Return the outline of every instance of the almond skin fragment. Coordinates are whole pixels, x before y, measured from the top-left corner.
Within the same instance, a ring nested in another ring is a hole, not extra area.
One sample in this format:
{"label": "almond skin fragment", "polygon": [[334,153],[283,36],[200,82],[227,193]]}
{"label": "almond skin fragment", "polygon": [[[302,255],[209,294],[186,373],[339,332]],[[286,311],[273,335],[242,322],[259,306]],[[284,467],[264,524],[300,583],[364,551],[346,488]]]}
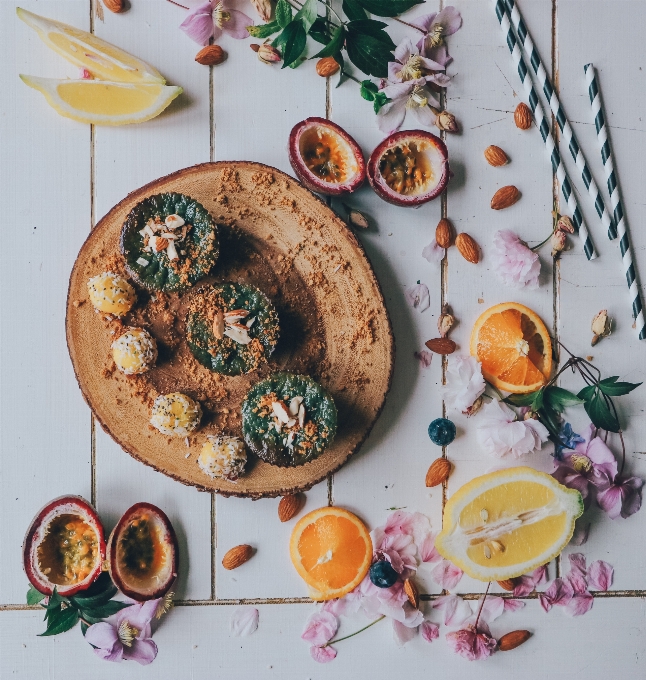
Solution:
{"label": "almond skin fragment", "polygon": [[532,124],[532,114],[530,109],[526,104],[521,102],[516,108],[514,114],[514,120],[517,127],[522,130],[526,130],[530,128]]}
{"label": "almond skin fragment", "polygon": [[409,602],[415,609],[419,609],[419,592],[417,587],[414,582],[410,579],[406,579],[404,582],[404,591],[406,594]]}
{"label": "almond skin fragment", "polygon": [[460,233],[457,237],[455,243],[458,250],[463,257],[470,263],[477,264],[480,258],[480,251],[478,245],[472,237],[465,233]]}
{"label": "almond skin fragment", "polygon": [[451,473],[452,465],[448,459],[444,458],[438,458],[432,463],[427,472],[425,481],[426,487],[434,487],[439,485],[446,481]]}
{"label": "almond skin fragment", "polygon": [[484,154],[485,158],[490,165],[494,167],[498,167],[506,165],[509,161],[509,160],[505,152],[499,147],[494,145],[493,145],[491,145],[485,149]]}
{"label": "almond skin fragment", "polygon": [[242,544],[230,549],[224,556],[222,560],[222,565],[225,569],[230,570],[236,569],[250,559],[253,554],[253,549],[250,545]]}
{"label": "almond skin fragment", "polygon": [[499,650],[502,651],[511,651],[524,643],[531,637],[531,633],[526,630],[517,630],[506,634],[501,637],[498,642]]}
{"label": "almond skin fragment", "polygon": [[303,494],[298,494],[288,495],[281,498],[278,508],[278,517],[281,522],[287,522],[297,515],[303,506],[305,499]]}
{"label": "almond skin fragment", "polygon": [[226,54],[222,48],[218,45],[208,45],[200,50],[195,57],[196,62],[202,65],[212,66],[217,65],[225,61],[226,57]]}
{"label": "almond skin fragment", "polygon": [[513,592],[515,588],[515,583],[513,579],[505,579],[507,580],[497,581],[497,582],[500,587],[509,592]]}
{"label": "almond skin fragment", "polygon": [[519,190],[514,185],[510,185],[501,188],[495,193],[491,200],[491,208],[495,210],[501,210],[509,207],[514,204],[519,200],[521,195]]}
{"label": "almond skin fragment", "polygon": [[451,354],[455,351],[457,346],[454,341],[447,337],[443,337],[439,338],[435,338],[425,342],[425,344],[428,349],[438,354],[445,355]]}
{"label": "almond skin fragment", "polygon": [[436,228],[436,241],[439,246],[446,249],[452,246],[455,240],[455,231],[451,223],[447,218],[441,219]]}

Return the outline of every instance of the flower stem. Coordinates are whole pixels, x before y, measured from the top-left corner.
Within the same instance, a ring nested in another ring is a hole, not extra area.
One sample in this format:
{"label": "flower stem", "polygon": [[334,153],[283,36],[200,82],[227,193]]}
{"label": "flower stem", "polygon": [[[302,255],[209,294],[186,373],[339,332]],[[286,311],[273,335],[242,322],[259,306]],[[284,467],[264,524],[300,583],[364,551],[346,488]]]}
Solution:
{"label": "flower stem", "polygon": [[321,647],[326,647],[332,644],[335,644],[339,642],[350,638],[355,636],[369,628],[385,618],[387,616],[383,615],[382,616],[373,621],[364,627],[358,630],[353,633],[343,637],[330,640]]}
{"label": "flower stem", "polygon": [[189,10],[189,8],[173,0],[166,0],[169,2],[172,4],[173,4],[186,10]]}
{"label": "flower stem", "polygon": [[341,74],[349,79],[350,79],[359,84],[361,84],[361,81],[352,75],[348,73],[345,71],[344,70]]}
{"label": "flower stem", "polygon": [[402,20],[397,17],[393,17],[394,20],[398,22],[411,28],[413,28],[426,35],[425,31],[419,27],[407,22]]}
{"label": "flower stem", "polygon": [[329,4],[324,0],[319,0],[328,10],[332,12],[342,25],[344,24],[343,20],[330,4]]}
{"label": "flower stem", "polygon": [[549,241],[552,236],[554,232],[552,232],[547,238],[535,246],[534,246],[529,249],[533,252],[536,252],[544,245]]}
{"label": "flower stem", "polygon": [[490,588],[491,584],[491,582],[489,582],[483,598],[479,608],[474,628],[475,628],[475,632],[477,633],[478,629],[478,624],[484,604]]}

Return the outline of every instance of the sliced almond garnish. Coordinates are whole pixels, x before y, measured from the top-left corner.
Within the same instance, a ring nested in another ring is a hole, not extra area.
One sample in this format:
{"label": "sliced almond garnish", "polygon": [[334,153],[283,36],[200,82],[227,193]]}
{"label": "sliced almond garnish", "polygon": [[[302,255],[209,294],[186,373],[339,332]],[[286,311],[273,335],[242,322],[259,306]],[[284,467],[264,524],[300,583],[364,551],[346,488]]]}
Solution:
{"label": "sliced almond garnish", "polygon": [[162,239],[165,240],[168,244],[166,250],[168,257],[171,261],[179,259],[179,256],[176,249],[173,241],[168,242],[166,239]]}
{"label": "sliced almond garnish", "polygon": [[246,345],[251,342],[251,338],[248,334],[246,328],[243,329],[231,326],[228,326],[224,332],[224,334],[232,339],[236,342],[240,344]]}
{"label": "sliced almond garnish", "polygon": [[286,424],[290,421],[290,413],[285,405],[281,400],[276,402],[272,402],[272,410],[280,422]]}
{"label": "sliced almond garnish", "polygon": [[170,229],[174,229],[184,226],[185,222],[183,218],[176,214],[173,214],[166,217],[165,221],[165,225]]}
{"label": "sliced almond garnish", "polygon": [[252,317],[251,319],[247,320],[245,324],[247,328],[251,328],[254,323],[256,319],[256,317]]}
{"label": "sliced almond garnish", "polygon": [[144,228],[139,231],[139,233],[142,237],[147,238],[145,237],[151,238],[154,234],[154,233],[151,227],[147,224]]}
{"label": "sliced almond garnish", "polygon": [[304,427],[305,419],[305,408],[303,404],[302,403],[299,407],[298,414],[298,419],[299,425],[302,429]]}
{"label": "sliced almond garnish", "polygon": [[297,416],[299,411],[299,407],[303,400],[303,396],[296,396],[291,399],[289,407],[289,411],[292,416]]}
{"label": "sliced almond garnish", "polygon": [[212,330],[214,335],[216,339],[221,340],[224,336],[225,325],[224,324],[224,316],[222,310],[218,309],[215,314],[213,324]]}

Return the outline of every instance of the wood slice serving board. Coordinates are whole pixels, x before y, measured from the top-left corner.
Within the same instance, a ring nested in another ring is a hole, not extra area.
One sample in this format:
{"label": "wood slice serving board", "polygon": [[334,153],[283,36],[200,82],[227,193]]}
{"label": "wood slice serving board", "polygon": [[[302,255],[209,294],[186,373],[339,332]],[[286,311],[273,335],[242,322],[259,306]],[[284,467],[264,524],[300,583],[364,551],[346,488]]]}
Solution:
{"label": "wood slice serving board", "polygon": [[[273,168],[252,162],[218,162],[191,167],[155,181],[127,196],[98,223],[80,250],[71,274],[67,305],[66,328],[69,351],[80,388],[99,423],[132,457],[186,484],[227,495],[254,497],[276,496],[310,488],[343,465],[366,438],[381,411],[390,386],[394,362],[394,343],[392,330],[378,282],[360,243],[346,225],[319,199],[292,178]],[[219,260],[204,283],[231,281],[249,283],[263,290],[277,307],[282,335],[268,365],[246,375],[229,377],[216,374],[197,364],[183,339],[186,307],[192,291],[179,295],[151,294],[137,286],[137,304],[122,321],[95,312],[88,298],[87,280],[105,270],[126,274],[118,246],[121,227],[132,208],[145,197],[164,192],[179,192],[192,197],[208,209],[218,224]],[[279,468],[250,456],[246,474],[234,483],[209,477],[199,467],[196,460],[207,434],[222,433],[241,436],[240,404],[251,385],[279,369],[313,376],[330,390],[339,411],[339,428],[334,442],[318,459],[296,468]],[[149,425],[151,403],[158,394],[180,391],[200,401],[204,411],[201,427],[187,440],[164,436]],[[157,340],[160,355],[155,368],[140,376],[126,376],[115,369],[110,348],[122,325],[146,327]]]}

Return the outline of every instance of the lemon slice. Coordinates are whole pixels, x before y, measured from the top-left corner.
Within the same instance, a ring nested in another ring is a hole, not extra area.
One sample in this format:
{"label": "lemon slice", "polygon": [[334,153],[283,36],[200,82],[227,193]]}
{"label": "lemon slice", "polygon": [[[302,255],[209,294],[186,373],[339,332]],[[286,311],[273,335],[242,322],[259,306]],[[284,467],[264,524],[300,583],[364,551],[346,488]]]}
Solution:
{"label": "lemon slice", "polygon": [[46,45],[77,66],[86,68],[96,77],[104,80],[137,83],[157,83],[163,85],[166,80],[155,68],[121,49],[87,32],[57,21],[51,20],[17,7],[16,11],[19,18],[36,31]]}
{"label": "lemon slice", "polygon": [[158,115],[183,91],[181,87],[149,83],[133,83],[111,82],[96,80],[58,80],[25,75],[20,74],[21,79],[29,86],[41,92],[46,98],[49,104],[60,114],[80,122],[89,124],[113,126],[144,122]]}
{"label": "lemon slice", "polygon": [[474,578],[484,581],[504,580],[522,575],[548,562],[559,554],[572,537],[575,521],[583,512],[583,502],[580,492],[563,487],[553,477],[528,467],[517,467],[491,473],[474,479],[462,487],[449,499],[444,510],[443,527],[435,542],[438,552]]}

